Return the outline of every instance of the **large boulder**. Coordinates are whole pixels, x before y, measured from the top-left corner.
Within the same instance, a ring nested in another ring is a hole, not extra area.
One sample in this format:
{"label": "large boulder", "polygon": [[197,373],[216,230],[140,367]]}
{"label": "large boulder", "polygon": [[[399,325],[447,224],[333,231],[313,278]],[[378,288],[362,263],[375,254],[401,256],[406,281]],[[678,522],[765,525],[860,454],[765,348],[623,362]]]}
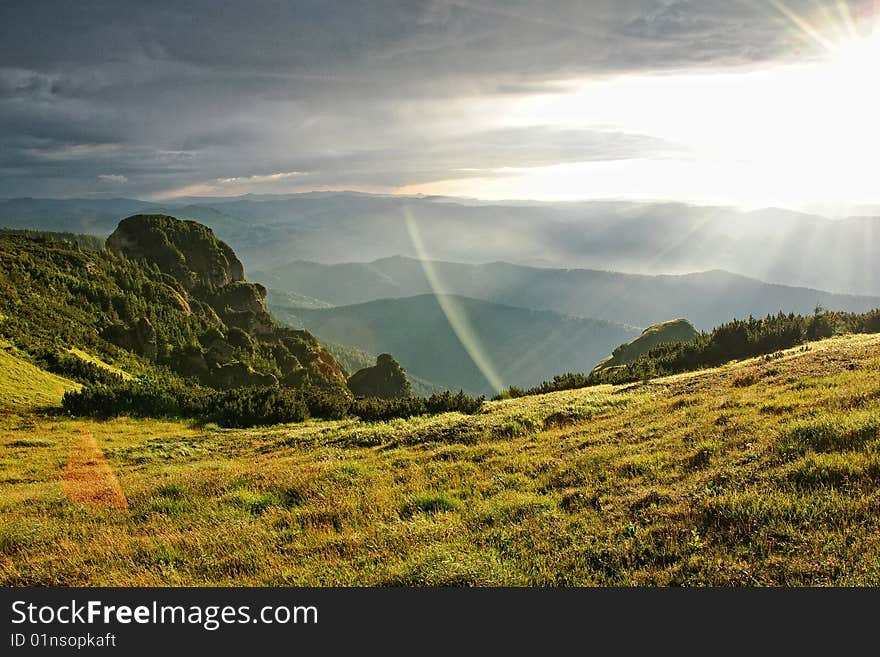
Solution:
{"label": "large boulder", "polygon": [[381,354],[378,358],[375,366],[359,370],[348,379],[348,387],[356,396],[389,399],[398,399],[412,396],[411,386],[404,370],[390,354]]}

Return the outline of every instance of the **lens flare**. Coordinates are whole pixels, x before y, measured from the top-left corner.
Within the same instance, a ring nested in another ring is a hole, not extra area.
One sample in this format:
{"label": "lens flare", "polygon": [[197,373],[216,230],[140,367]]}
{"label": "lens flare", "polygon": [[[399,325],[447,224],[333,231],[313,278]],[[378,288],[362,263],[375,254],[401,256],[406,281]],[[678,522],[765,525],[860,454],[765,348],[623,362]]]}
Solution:
{"label": "lens flare", "polygon": [[424,243],[417,222],[410,209],[406,207],[404,211],[405,224],[412,243],[417,253],[420,264],[436,299],[455,334],[468,355],[492,388],[499,393],[506,388],[502,380],[477,333],[475,332],[465,311],[456,298],[448,293],[431,260]]}

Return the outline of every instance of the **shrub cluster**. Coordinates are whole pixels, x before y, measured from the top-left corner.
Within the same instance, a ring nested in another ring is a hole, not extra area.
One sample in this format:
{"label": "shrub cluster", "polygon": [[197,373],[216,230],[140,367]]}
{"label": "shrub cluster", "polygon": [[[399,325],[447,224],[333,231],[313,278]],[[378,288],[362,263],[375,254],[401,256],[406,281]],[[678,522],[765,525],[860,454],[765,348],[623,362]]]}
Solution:
{"label": "shrub cluster", "polygon": [[436,393],[427,398],[415,397],[388,400],[371,398],[357,399],[352,402],[349,413],[365,421],[383,421],[391,419],[412,417],[420,415],[437,414],[449,412],[459,412],[465,414],[475,414],[481,409],[485,398],[481,396],[476,398],[469,397],[462,390],[455,394],[448,391],[441,393]]}
{"label": "shrub cluster", "polygon": [[462,392],[435,394],[430,397],[389,400],[379,399],[353,399],[343,388],[315,387],[296,389],[276,386],[264,387],[244,387],[221,391],[195,385],[186,385],[174,380],[163,381],[153,378],[142,378],[135,381],[118,381],[86,385],[82,390],[67,392],[62,399],[63,411],[72,415],[108,418],[123,415],[138,417],[171,417],[192,418],[226,427],[242,428],[303,421],[309,418],[334,420],[355,416],[365,421],[378,421],[455,411],[472,415],[481,409],[484,398],[471,398]]}
{"label": "shrub cluster", "polygon": [[67,392],[62,399],[62,408],[67,414],[106,418],[124,415],[135,417],[169,417],[192,418],[207,422],[213,422],[226,427],[245,427],[302,421],[310,416],[308,405],[299,391],[278,387],[245,387],[222,391],[195,385],[186,385],[172,380],[164,381],[154,378],[143,377],[133,381],[117,381],[111,384],[88,384],[80,390]]}
{"label": "shrub cluster", "polygon": [[35,358],[40,366],[49,371],[69,379],[85,384],[98,384],[113,385],[119,383],[123,380],[122,375],[107,368],[85,360],[71,353],[48,351]]}
{"label": "shrub cluster", "polygon": [[138,381],[121,381],[111,384],[94,384],[84,386],[80,391],[67,391],[62,400],[62,409],[69,414],[79,416],[88,416],[105,418],[126,415],[137,417],[173,417],[181,414],[181,408],[178,400],[171,391],[152,380],[143,379]]}
{"label": "shrub cluster", "polygon": [[527,390],[512,386],[495,398],[497,399],[509,399],[527,396],[545,394],[565,390],[579,389],[591,385],[589,377],[581,373],[568,373],[556,376],[550,381],[544,382],[538,386]]}

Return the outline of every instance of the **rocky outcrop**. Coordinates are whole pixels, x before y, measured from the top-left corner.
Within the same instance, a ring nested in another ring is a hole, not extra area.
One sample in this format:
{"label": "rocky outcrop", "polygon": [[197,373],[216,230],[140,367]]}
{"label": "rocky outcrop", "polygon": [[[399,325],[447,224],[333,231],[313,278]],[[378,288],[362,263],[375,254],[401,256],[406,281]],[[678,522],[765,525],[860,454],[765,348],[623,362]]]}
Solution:
{"label": "rocky outcrop", "polygon": [[389,399],[397,399],[412,396],[411,386],[404,370],[390,354],[381,354],[377,359],[376,365],[372,367],[361,369],[348,379],[348,387],[356,396]]}
{"label": "rocky outcrop", "polygon": [[249,312],[256,314],[263,314],[267,313],[265,302],[266,290],[263,286],[242,281],[238,281],[226,285],[218,289],[212,296],[211,304],[222,314],[226,308],[236,311]]}
{"label": "rocky outcrop", "polygon": [[[160,269],[162,283],[158,292],[184,315],[196,314],[213,327],[199,338],[199,345],[178,346],[168,358],[168,365],[180,374],[198,379],[206,385],[221,388],[256,385],[279,385],[300,386],[308,383],[345,385],[347,375],[338,363],[310,333],[278,326],[265,306],[266,287],[245,281],[243,265],[228,245],[216,238],[210,228],[191,221],[182,221],[166,215],[135,215],[122,221],[107,241],[107,249],[123,257],[146,261]],[[134,326],[114,325],[105,329],[105,338],[117,345],[153,359],[157,353],[156,331],[143,320]],[[270,371],[255,371],[254,367]]]}
{"label": "rocky outcrop", "polygon": [[145,260],[158,266],[161,271],[174,277],[187,291],[202,287],[213,290],[244,279],[244,267],[230,247],[215,236],[210,228],[193,221],[182,221],[166,215],[134,215],[123,220],[107,240],[106,245],[108,250],[131,259]]}
{"label": "rocky outcrop", "polygon": [[306,331],[288,328],[279,329],[280,343],[305,369],[310,378],[317,381],[324,381],[342,386],[346,386],[347,376],[345,371],[335,358],[328,352],[312,334]]}
{"label": "rocky outcrop", "polygon": [[152,324],[146,317],[142,317],[132,326],[127,326],[123,324],[114,324],[107,327],[101,332],[101,337],[119,347],[131,351],[151,360],[156,360],[158,350],[157,341],[157,333]]}
{"label": "rocky outcrop", "polygon": [[278,380],[273,374],[263,374],[256,372],[251,368],[243,363],[239,362],[233,362],[215,368],[212,375],[216,387],[228,389],[231,388],[255,386],[274,386],[278,385]]}

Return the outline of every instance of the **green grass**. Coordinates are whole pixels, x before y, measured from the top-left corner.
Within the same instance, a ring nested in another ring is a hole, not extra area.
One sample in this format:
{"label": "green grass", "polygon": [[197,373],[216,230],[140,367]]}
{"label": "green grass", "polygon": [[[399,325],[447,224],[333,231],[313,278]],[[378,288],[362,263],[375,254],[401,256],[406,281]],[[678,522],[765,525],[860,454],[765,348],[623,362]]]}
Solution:
{"label": "green grass", "polygon": [[[395,586],[582,585],[880,585],[880,437],[876,434],[880,406],[880,336],[855,336],[836,338],[764,358],[624,387],[607,386],[490,403],[476,417],[450,414],[381,423],[317,422],[250,430],[225,430],[186,423],[122,419],[104,422],[19,413],[0,418],[0,583],[7,585],[391,585]],[[129,501],[128,510],[81,507],[66,500],[58,475],[83,430],[96,435]]]}
{"label": "green grass", "polygon": [[78,384],[40,369],[15,355],[15,350],[7,343],[0,340],[0,411],[29,410],[37,408],[58,406],[65,391],[79,389]]}
{"label": "green grass", "polygon": [[861,450],[880,437],[880,411],[853,411],[830,413],[822,413],[819,417],[805,421],[800,421],[784,430],[780,438],[780,446],[783,451],[804,453],[810,451],[822,452],[853,451]]}

